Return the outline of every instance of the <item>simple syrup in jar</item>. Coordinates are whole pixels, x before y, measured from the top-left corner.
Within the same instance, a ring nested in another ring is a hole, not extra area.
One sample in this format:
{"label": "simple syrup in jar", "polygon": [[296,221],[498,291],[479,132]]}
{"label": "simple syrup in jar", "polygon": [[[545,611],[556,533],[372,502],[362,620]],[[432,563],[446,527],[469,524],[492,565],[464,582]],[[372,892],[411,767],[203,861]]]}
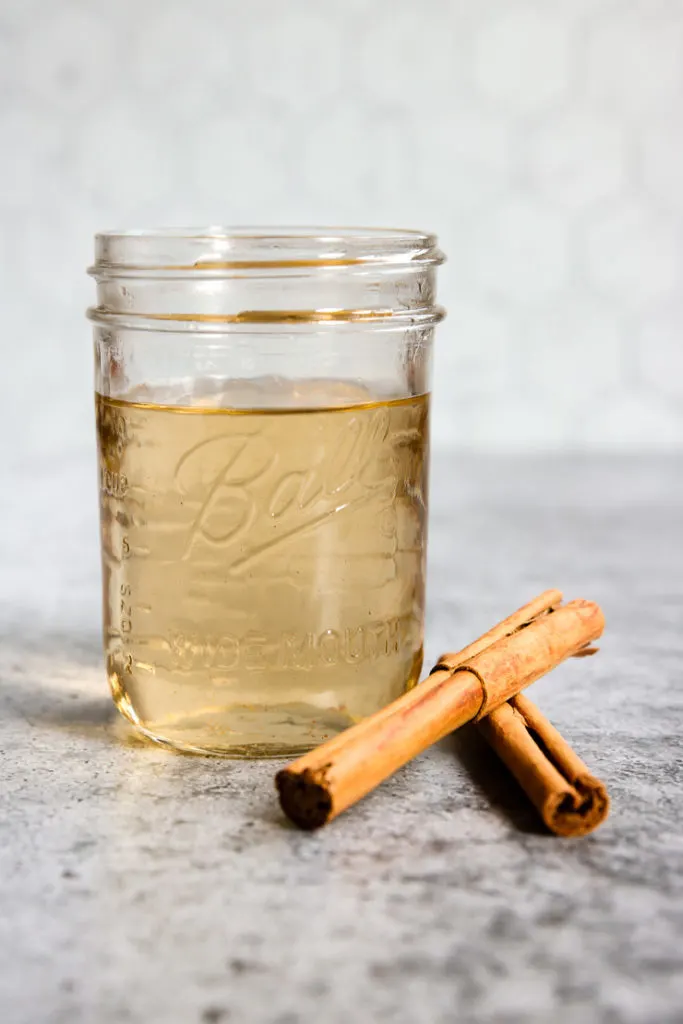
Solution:
{"label": "simple syrup in jar", "polygon": [[113,699],[123,715],[147,736],[183,750],[246,757],[303,752],[379,709],[417,681],[422,664],[429,438],[429,385],[433,328],[443,314],[433,303],[435,267],[443,260],[432,237],[408,232],[277,235],[212,229],[202,233],[113,233],[97,237],[98,305],[89,312],[95,323],[97,436],[99,456],[105,659]]}

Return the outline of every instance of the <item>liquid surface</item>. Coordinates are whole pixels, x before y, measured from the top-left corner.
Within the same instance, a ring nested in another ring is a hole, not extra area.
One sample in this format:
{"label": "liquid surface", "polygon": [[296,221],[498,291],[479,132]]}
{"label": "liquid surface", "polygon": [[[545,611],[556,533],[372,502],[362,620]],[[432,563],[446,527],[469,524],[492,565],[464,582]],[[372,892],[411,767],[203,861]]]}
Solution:
{"label": "liquid surface", "polygon": [[129,402],[97,396],[106,655],[109,680],[119,710],[151,736],[185,749],[249,756],[305,750],[392,700],[418,679],[422,659],[428,396],[374,402],[365,390],[340,381],[288,382],[261,379],[228,388],[212,381],[191,397],[192,405],[162,404],[185,399],[169,390],[131,393]]}

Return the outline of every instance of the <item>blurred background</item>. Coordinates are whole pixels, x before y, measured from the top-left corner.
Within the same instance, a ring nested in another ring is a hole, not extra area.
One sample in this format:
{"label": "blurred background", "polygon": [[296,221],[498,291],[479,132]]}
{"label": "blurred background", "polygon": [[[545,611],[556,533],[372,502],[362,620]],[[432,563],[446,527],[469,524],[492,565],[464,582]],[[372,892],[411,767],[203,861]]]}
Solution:
{"label": "blurred background", "polygon": [[95,291],[86,274],[95,230],[116,227],[198,224],[375,224],[436,230],[450,259],[441,272],[440,295],[450,314],[438,335],[434,441],[477,451],[677,446],[683,444],[683,10],[680,0],[278,0],[205,0],[197,6],[175,0],[4,0],[0,6],[0,126],[4,152],[0,167],[1,275],[4,371],[2,439],[10,461],[33,455],[65,458],[93,451],[90,333],[83,314]]}

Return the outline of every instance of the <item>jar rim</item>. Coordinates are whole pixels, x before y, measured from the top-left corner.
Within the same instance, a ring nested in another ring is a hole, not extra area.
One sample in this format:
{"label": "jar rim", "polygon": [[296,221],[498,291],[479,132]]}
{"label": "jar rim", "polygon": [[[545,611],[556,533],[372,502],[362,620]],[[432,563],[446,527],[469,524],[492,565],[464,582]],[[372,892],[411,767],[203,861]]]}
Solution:
{"label": "jar rim", "polygon": [[95,263],[88,272],[96,277],[120,270],[202,274],[214,275],[223,271],[246,269],[291,269],[372,264],[410,265],[441,264],[445,258],[433,233],[401,228],[312,226],[252,227],[209,226],[130,229],[114,229],[95,234]]}

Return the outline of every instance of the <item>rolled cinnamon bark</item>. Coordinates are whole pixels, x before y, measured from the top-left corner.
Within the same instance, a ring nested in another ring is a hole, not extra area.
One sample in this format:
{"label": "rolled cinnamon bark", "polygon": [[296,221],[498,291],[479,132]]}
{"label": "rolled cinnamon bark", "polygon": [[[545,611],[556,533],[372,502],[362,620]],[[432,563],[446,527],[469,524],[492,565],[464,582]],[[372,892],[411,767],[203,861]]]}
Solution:
{"label": "rolled cinnamon bark", "polygon": [[577,653],[601,635],[605,623],[599,606],[581,599],[555,609],[562,596],[557,591],[550,591],[506,620],[479,641],[455,655],[443,656],[428,679],[377,713],[307,754],[277,773],[276,782],[284,812],[299,826],[310,830],[321,826],[360,799],[407,761],[467,721],[480,719],[565,659]]}
{"label": "rolled cinnamon bark", "polygon": [[561,590],[551,589],[544,592],[500,622],[472,643],[458,652],[448,653],[441,656],[432,672],[436,671],[440,667],[447,667],[454,670],[468,660],[500,640],[527,626],[542,615],[551,612],[562,604],[563,596]]}
{"label": "rolled cinnamon bark", "polygon": [[478,722],[478,728],[518,781],[536,807],[547,827],[556,834],[567,837],[578,837],[593,831],[608,816],[609,798],[604,784],[593,776],[561,735],[526,696],[519,694]]}

